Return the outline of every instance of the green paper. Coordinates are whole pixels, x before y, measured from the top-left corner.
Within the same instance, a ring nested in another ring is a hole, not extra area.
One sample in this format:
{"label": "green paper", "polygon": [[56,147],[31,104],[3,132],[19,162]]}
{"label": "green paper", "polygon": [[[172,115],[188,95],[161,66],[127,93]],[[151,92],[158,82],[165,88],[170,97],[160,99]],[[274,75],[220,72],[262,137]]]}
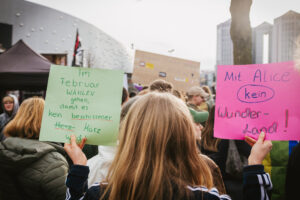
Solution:
{"label": "green paper", "polygon": [[116,145],[119,128],[121,105],[121,101],[123,82],[123,72],[119,70],[109,70],[71,67],[52,65],[50,70],[45,104],[39,140],[44,141],[62,142],[64,143],[69,141],[71,135],[76,135],[78,140],[80,140],[85,137],[87,138],[86,144],[103,145]]}

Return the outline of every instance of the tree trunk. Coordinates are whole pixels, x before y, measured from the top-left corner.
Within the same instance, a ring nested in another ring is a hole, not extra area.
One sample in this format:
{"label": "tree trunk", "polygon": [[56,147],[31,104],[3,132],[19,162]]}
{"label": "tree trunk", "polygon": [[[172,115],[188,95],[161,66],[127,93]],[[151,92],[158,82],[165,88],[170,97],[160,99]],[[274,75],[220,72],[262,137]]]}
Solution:
{"label": "tree trunk", "polygon": [[252,62],[252,29],[251,29],[249,16],[250,10],[252,4],[252,0],[231,0],[230,10],[231,14],[231,24],[230,33],[233,44],[233,53],[234,63],[235,65],[244,64],[251,64]]}

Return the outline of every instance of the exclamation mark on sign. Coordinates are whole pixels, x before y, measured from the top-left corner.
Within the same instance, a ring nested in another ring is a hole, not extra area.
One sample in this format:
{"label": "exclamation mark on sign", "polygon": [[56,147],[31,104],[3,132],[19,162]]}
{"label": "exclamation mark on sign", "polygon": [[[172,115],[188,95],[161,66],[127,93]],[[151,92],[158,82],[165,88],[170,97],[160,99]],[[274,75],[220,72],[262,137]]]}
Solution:
{"label": "exclamation mark on sign", "polygon": [[[285,115],[285,128],[288,128],[288,110],[286,110]],[[284,132],[287,132],[287,130],[284,130]]]}

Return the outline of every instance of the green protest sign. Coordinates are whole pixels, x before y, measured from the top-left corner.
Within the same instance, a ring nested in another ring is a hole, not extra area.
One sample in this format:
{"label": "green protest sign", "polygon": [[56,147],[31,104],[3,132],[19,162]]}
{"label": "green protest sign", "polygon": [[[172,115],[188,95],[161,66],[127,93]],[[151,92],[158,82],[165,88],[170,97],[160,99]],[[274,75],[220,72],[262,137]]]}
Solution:
{"label": "green protest sign", "polygon": [[52,65],[50,70],[45,104],[39,140],[42,141],[65,142],[69,141],[70,135],[74,134],[80,139],[87,137],[87,144],[104,145],[115,145],[116,143],[119,127],[121,104],[121,100],[123,80],[123,72],[119,70],[109,70],[71,67]]}

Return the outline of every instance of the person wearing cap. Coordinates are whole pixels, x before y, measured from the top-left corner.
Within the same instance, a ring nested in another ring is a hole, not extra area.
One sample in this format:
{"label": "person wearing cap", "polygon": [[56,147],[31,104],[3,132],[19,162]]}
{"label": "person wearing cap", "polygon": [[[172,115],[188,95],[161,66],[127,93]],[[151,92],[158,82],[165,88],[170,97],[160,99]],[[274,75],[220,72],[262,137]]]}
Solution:
{"label": "person wearing cap", "polygon": [[[208,106],[205,101],[207,100],[205,99],[209,97],[209,96],[202,88],[198,86],[193,86],[195,87],[191,87],[187,92],[187,105],[188,107],[193,109],[199,112],[204,110],[209,111]],[[207,109],[201,109],[198,107],[202,105],[201,104],[206,104]]]}
{"label": "person wearing cap", "polygon": [[197,140],[200,140],[201,138],[201,131],[203,128],[202,124],[206,122],[208,118],[209,114],[208,112],[199,112],[189,107],[188,107],[193,119],[193,120],[195,124],[196,132],[196,136]]}

